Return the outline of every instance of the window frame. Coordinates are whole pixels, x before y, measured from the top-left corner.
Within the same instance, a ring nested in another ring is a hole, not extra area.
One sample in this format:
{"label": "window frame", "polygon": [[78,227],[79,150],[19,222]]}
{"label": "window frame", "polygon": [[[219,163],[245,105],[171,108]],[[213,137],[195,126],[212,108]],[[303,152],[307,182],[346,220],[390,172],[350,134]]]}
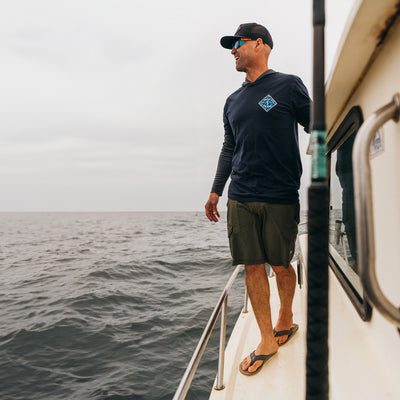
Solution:
{"label": "window frame", "polygon": [[[357,133],[363,122],[363,116],[361,107],[357,106],[353,106],[350,110],[330,139],[327,145],[327,154],[329,170],[329,190],[331,190],[331,167],[331,154],[337,150],[351,135],[355,130]],[[363,321],[368,321],[371,319],[372,309],[364,294],[361,296],[341,268],[329,249],[329,264],[333,272],[358,313]]]}

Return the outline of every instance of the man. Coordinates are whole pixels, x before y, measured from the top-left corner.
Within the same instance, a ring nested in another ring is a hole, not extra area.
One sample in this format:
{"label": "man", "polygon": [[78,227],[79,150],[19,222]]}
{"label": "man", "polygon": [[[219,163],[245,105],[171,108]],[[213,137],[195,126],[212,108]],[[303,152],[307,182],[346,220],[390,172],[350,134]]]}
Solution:
{"label": "man", "polygon": [[[240,371],[246,375],[252,375],[260,371],[265,362],[277,353],[279,345],[286,343],[299,328],[293,321],[292,305],[296,282],[296,274],[290,263],[294,250],[299,220],[299,201],[298,192],[302,170],[298,144],[297,123],[308,129],[310,109],[310,99],[306,88],[297,76],[278,73],[268,68],[268,59],[273,46],[271,35],[265,27],[255,23],[240,24],[235,36],[224,36],[220,42],[223,47],[231,50],[238,71],[247,73],[243,86],[229,96],[224,107],[224,122],[225,136],[211,193],[205,207],[208,220],[216,222],[220,216],[217,207],[219,198],[222,194],[226,181],[231,177],[228,195],[228,233],[233,265],[245,264],[247,289],[261,334],[261,342],[252,354],[246,357],[240,364]],[[279,317],[273,329],[269,298],[270,291],[264,263],[270,264],[275,273],[280,301]]]}

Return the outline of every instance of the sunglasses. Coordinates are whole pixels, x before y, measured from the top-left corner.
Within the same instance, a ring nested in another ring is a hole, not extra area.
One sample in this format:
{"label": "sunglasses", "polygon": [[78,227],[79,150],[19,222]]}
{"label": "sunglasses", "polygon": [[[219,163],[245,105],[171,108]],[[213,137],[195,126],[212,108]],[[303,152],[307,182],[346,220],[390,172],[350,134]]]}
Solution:
{"label": "sunglasses", "polygon": [[[233,44],[232,48],[233,50],[233,48],[237,50],[239,48],[247,41],[251,41],[255,39],[244,38],[240,38],[242,39],[238,40]],[[265,46],[269,46],[268,45],[264,43]]]}
{"label": "sunglasses", "polygon": [[236,50],[242,46],[246,41],[250,41],[253,39],[244,38],[242,38],[238,40],[233,44],[232,49],[235,48]]}

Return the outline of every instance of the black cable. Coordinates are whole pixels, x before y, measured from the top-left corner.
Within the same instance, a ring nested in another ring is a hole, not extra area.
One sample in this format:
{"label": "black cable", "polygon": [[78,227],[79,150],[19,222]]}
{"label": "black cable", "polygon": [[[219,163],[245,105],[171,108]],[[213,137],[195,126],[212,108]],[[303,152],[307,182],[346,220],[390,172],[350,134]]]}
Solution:
{"label": "black cable", "polygon": [[328,364],[329,360],[328,337],[328,320],[329,316],[328,297],[328,247],[325,243],[329,234],[329,226],[328,222],[329,212],[329,191],[326,185],[310,187],[309,191],[308,242],[308,313],[307,326],[306,397],[307,400],[322,400],[329,399],[329,380],[328,375],[329,371]]}
{"label": "black cable", "polygon": [[306,379],[306,400],[329,400],[329,375],[328,320],[329,316],[328,297],[329,293],[328,258],[329,224],[329,190],[327,184],[326,142],[325,109],[324,63],[324,49],[325,9],[324,0],[313,0],[314,56],[313,65],[313,101],[311,121],[312,182],[308,192],[309,205],[308,230],[308,301]]}

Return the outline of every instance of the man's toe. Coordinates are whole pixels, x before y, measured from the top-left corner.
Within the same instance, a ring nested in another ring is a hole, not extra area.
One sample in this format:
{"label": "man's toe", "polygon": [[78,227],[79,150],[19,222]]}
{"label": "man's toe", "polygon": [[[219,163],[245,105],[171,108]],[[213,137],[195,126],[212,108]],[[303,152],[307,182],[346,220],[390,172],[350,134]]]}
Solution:
{"label": "man's toe", "polygon": [[250,357],[246,357],[242,362],[241,364],[242,368],[244,371],[248,370],[250,363]]}
{"label": "man's toe", "polygon": [[276,338],[277,339],[277,343],[280,344],[281,344],[285,343],[288,338],[288,337],[286,334],[285,336],[281,336]]}
{"label": "man's toe", "polygon": [[256,361],[253,365],[248,368],[248,371],[251,372],[255,372],[262,364],[262,362],[260,361]]}

